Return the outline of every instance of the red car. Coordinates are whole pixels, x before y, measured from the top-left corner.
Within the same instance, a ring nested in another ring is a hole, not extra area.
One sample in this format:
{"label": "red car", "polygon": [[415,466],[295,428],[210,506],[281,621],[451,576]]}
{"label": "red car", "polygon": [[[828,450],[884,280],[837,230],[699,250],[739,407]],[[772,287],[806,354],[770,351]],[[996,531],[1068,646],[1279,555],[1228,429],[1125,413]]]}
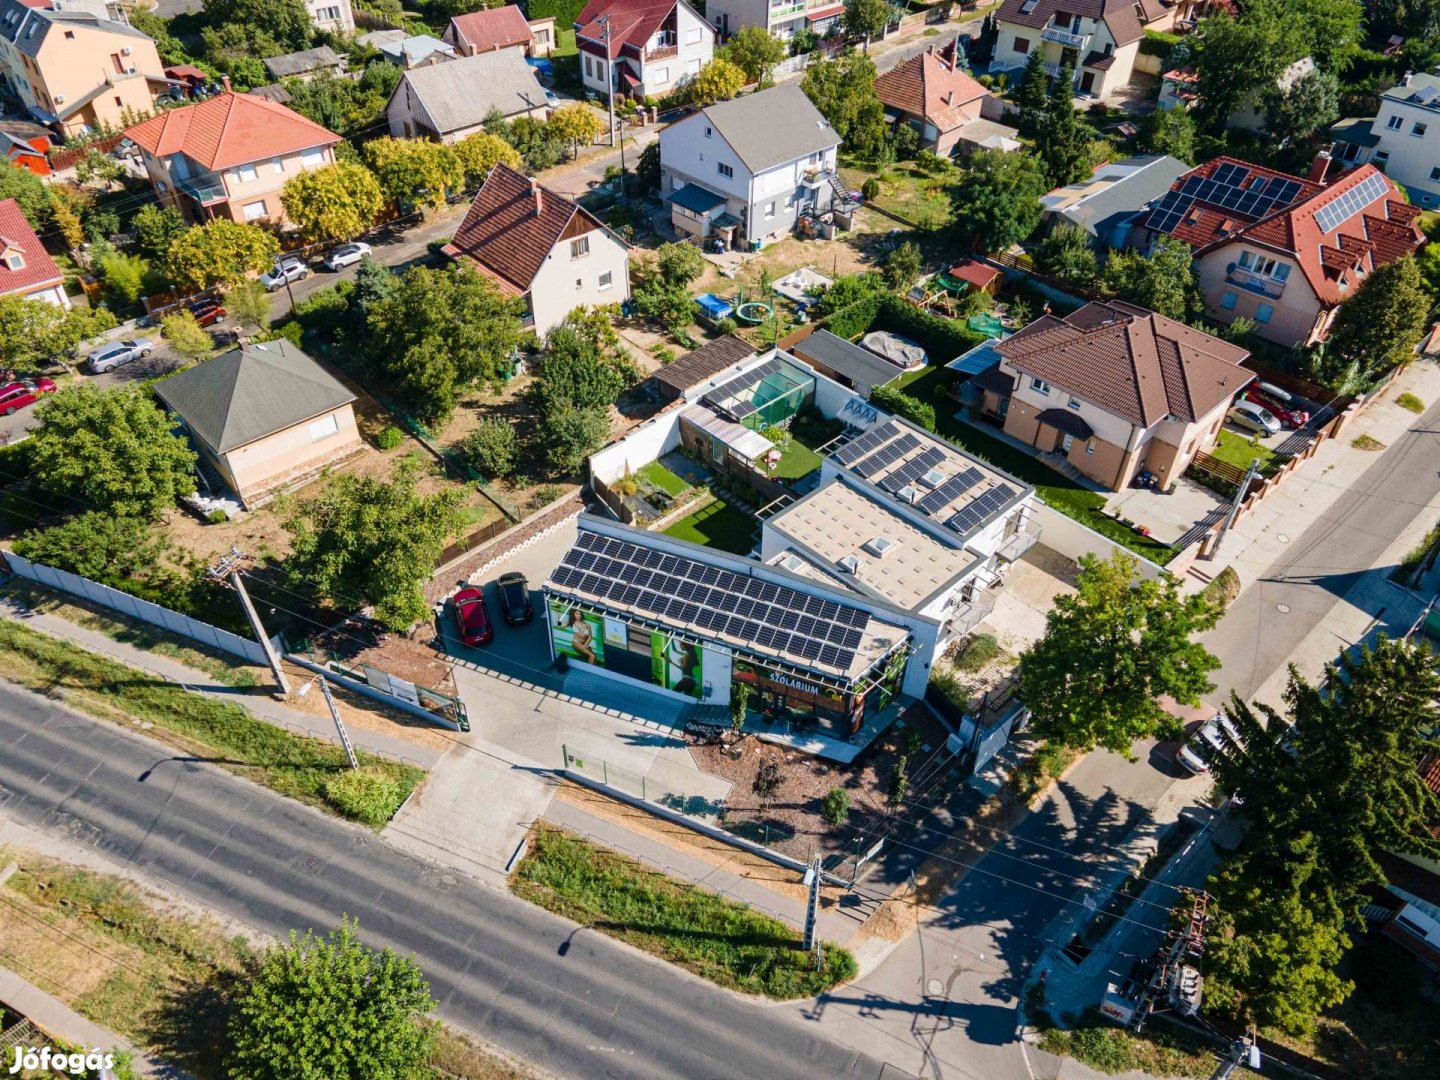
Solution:
{"label": "red car", "polygon": [[223,322],[227,314],[226,309],[217,301],[212,299],[197,302],[189,306],[189,310],[201,327],[207,327],[217,323]]}
{"label": "red car", "polygon": [[55,383],[50,378],[41,377],[34,379],[23,379],[0,386],[0,415],[10,416],[21,408],[34,404],[41,396],[56,392]]}
{"label": "red car", "polygon": [[1257,386],[1251,386],[1244,392],[1243,399],[1258,405],[1268,410],[1286,427],[1296,429],[1303,427],[1309,420],[1310,414],[1305,410],[1288,407],[1286,403],[1273,394],[1269,393]]}
{"label": "red car", "polygon": [[481,646],[489,644],[494,638],[494,629],[489,616],[482,590],[474,587],[467,587],[457,592],[453,600],[456,623],[461,641],[468,646]]}

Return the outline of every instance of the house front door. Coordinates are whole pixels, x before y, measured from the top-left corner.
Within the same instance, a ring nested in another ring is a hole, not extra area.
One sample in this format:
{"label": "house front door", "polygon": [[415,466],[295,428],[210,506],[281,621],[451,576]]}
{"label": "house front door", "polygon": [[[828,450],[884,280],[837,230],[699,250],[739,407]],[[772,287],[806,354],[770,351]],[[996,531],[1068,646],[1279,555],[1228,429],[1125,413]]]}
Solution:
{"label": "house front door", "polygon": [[1063,453],[1068,455],[1073,445],[1073,437],[1067,433],[1062,433],[1058,443],[1058,449]]}
{"label": "house front door", "polygon": [[1080,84],[1080,89],[1082,93],[1088,94],[1093,92],[1094,80],[1094,72],[1083,72]]}

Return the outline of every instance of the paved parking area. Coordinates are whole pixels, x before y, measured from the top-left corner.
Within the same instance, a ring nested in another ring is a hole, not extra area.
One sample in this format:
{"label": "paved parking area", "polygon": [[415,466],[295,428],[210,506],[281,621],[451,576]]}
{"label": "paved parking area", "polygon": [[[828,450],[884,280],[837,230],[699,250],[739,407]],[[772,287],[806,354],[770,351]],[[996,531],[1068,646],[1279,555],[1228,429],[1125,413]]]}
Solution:
{"label": "paved parking area", "polygon": [[1174,483],[1174,491],[1169,494],[1153,489],[1130,488],[1113,494],[1107,499],[1106,508],[1149,528],[1156,539],[1173,544],[1187,541],[1192,531],[1203,526],[1207,528],[1225,514],[1228,505],[1217,494],[1187,478],[1182,477]]}

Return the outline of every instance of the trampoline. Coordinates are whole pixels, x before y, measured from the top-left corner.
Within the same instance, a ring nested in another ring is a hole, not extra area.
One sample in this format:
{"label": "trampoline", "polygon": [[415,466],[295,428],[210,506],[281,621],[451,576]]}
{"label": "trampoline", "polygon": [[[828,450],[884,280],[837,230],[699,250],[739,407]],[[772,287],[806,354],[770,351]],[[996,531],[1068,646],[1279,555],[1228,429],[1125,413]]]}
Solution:
{"label": "trampoline", "polygon": [[769,302],[749,301],[739,305],[735,312],[735,317],[746,324],[757,325],[771,318],[773,314],[773,307]]}
{"label": "trampoline", "polygon": [[967,318],[967,326],[971,329],[983,333],[992,338],[999,337],[1003,335],[1003,324],[1001,319],[993,313],[983,313]]}

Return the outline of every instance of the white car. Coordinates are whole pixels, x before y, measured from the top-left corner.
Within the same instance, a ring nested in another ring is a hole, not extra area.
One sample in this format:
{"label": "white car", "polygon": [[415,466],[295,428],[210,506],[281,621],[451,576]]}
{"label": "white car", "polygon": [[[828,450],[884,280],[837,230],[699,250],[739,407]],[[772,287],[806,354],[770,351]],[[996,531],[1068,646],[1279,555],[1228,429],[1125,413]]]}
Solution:
{"label": "white car", "polygon": [[310,272],[308,267],[300,258],[288,257],[282,259],[265,274],[260,276],[259,280],[268,291],[275,291],[287,284],[308,277]]}
{"label": "white car", "polygon": [[1238,426],[1255,432],[1264,437],[1280,433],[1282,427],[1281,422],[1265,407],[1249,401],[1240,401],[1228,412],[1228,419]]}
{"label": "white car", "polygon": [[358,263],[372,251],[371,246],[362,242],[353,242],[340,245],[328,253],[322,264],[331,271],[338,271],[348,266]]}
{"label": "white car", "polygon": [[148,357],[154,349],[154,343],[150,339],[140,338],[119,341],[103,346],[93,351],[87,357],[86,364],[91,373],[98,374],[106,372],[137,359]]}
{"label": "white car", "polygon": [[1238,731],[1228,717],[1219,712],[1203,724],[1178,752],[1176,761],[1191,774],[1201,775],[1209,772],[1209,759],[1219,752],[1228,744],[1243,745]]}

